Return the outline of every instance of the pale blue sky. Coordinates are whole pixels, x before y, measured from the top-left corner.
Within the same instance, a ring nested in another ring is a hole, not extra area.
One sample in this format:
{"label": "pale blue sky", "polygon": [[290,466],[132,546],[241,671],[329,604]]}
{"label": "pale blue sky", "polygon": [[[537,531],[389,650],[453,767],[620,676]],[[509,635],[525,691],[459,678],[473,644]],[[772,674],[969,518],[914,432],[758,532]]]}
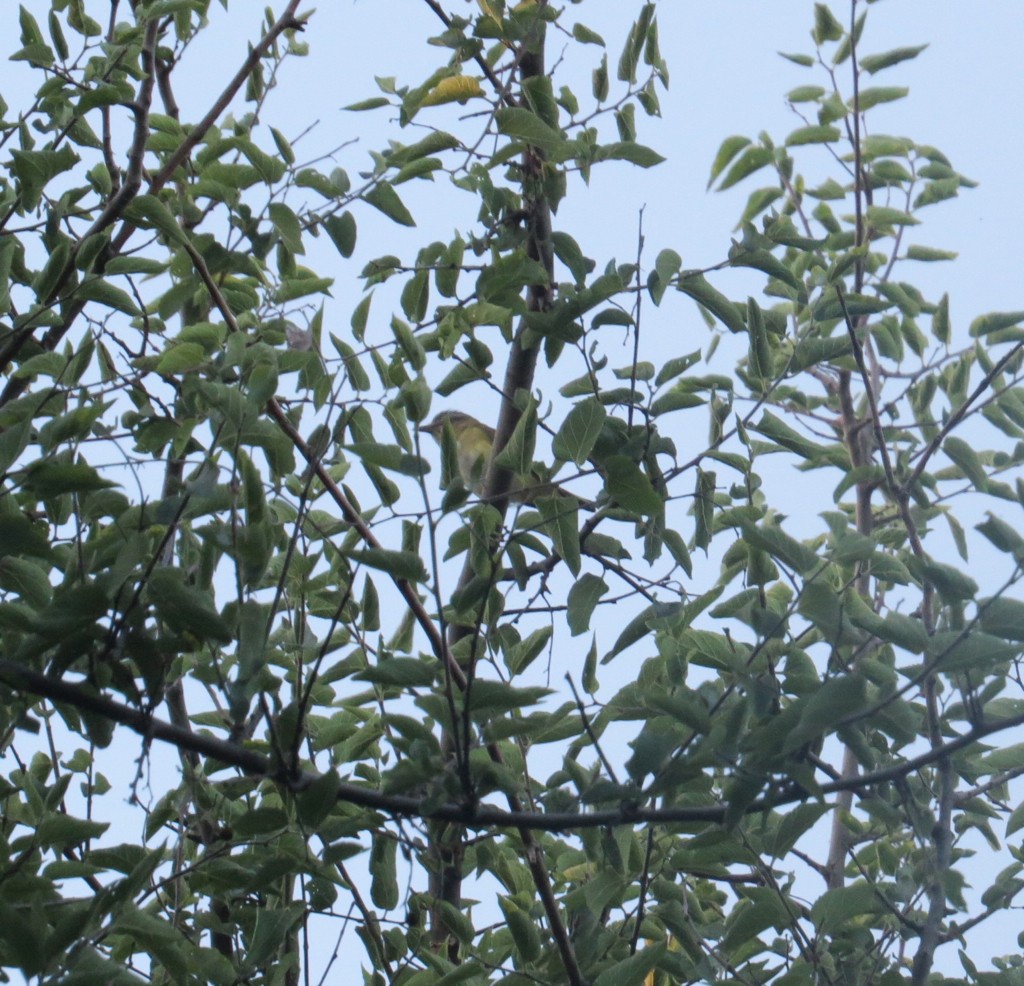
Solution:
{"label": "pale blue sky", "polygon": [[[657,6],[662,50],[672,74],[671,90],[662,96],[663,120],[640,119],[640,138],[668,157],[666,164],[645,173],[619,165],[595,170],[590,193],[567,199],[558,219],[597,255],[629,256],[634,248],[637,210],[644,205],[648,249],[676,248],[687,266],[703,266],[720,260],[750,184],[721,195],[704,192],[711,160],[723,137],[766,130],[779,140],[801,123],[785,103],[785,92],[798,85],[822,81],[821,73],[785,62],[776,51],[810,52],[811,0],[665,0]],[[1015,231],[1023,224],[1024,206],[1018,190],[1019,163],[1024,157],[1024,74],[1014,69],[1024,47],[1024,14],[1016,0],[997,0],[969,6],[948,0],[885,0],[868,6],[868,26],[861,43],[861,54],[927,42],[930,46],[919,58],[878,74],[872,83],[910,86],[909,99],[872,111],[872,127],[938,146],[959,170],[981,184],[956,202],[935,207],[917,232],[921,240],[961,251],[957,264],[920,267],[922,279],[950,292],[955,317],[968,318],[981,311],[1015,307],[1019,302]],[[416,85],[439,62],[440,50],[424,45],[424,37],[438,31],[438,20],[420,0],[337,0],[319,5],[305,36],[312,54],[287,65],[266,117],[279,126],[288,119],[295,135],[317,120],[319,125],[300,146],[300,155],[357,138],[360,143],[341,152],[337,162],[353,171],[367,161],[365,153],[389,137],[411,142],[420,135],[413,127],[399,133],[385,111],[352,115],[339,107],[378,94],[372,76],[395,76],[400,84]],[[262,17],[262,3],[248,10],[236,1],[226,13],[213,3],[210,17],[216,28],[192,54],[194,91],[178,88],[183,108],[200,107],[234,69],[233,47],[240,49]],[[613,66],[632,4],[615,0],[588,0],[570,11],[605,37]],[[409,184],[401,192],[411,194],[421,231],[407,234],[410,246],[421,241],[423,229],[442,234],[446,204],[442,186]],[[396,227],[363,211],[357,260],[394,248]],[[598,48],[582,49],[581,66],[597,63]],[[577,87],[582,103],[589,87],[585,76]],[[475,6],[468,3],[448,4],[455,13]],[[847,4],[832,5],[841,18]]]}
{"label": "pale blue sky", "polygon": [[[638,209],[644,205],[648,249],[671,245],[683,256],[684,266],[702,266],[719,261],[751,184],[721,195],[704,192],[711,160],[724,136],[768,131],[779,140],[801,123],[785,103],[784,94],[797,85],[822,81],[819,72],[790,64],[775,52],[814,51],[809,37],[813,4],[804,0],[668,0],[658,5],[662,50],[672,74],[671,90],[662,97],[663,121],[640,120],[640,138],[669,158],[665,165],[644,173],[623,166],[595,169],[589,194],[569,198],[557,219],[582,242],[604,244],[606,255],[632,255]],[[873,127],[940,147],[956,168],[981,184],[958,201],[933,208],[918,233],[923,241],[960,250],[960,261],[920,271],[940,289],[950,291],[955,317],[969,318],[980,311],[1019,307],[1019,281],[1014,232],[1024,224],[1024,205],[1017,189],[1024,142],[1024,74],[1015,69],[1024,46],[1024,12],[1015,0],[1002,0],[969,6],[945,0],[884,0],[868,7],[868,26],[861,43],[861,54],[926,42],[931,46],[917,59],[880,73],[872,83],[910,86],[909,99],[872,111]],[[359,150],[343,152],[341,164],[366,160],[357,151],[373,147],[387,114],[340,114],[337,107],[375,94],[372,75],[392,75],[413,86],[437,63],[439,51],[423,44],[423,36],[437,31],[436,17],[419,0],[341,0],[320,6],[307,33],[312,55],[286,69],[278,99],[287,102],[296,131],[315,116],[321,124],[311,139],[322,146],[359,136]],[[614,66],[631,3],[590,0],[570,11],[605,37]],[[415,211],[422,227],[439,225],[429,209]],[[583,65],[597,60],[598,48],[583,51]],[[388,136],[413,141],[416,131],[398,134],[390,127]],[[581,103],[587,94],[586,78],[579,87]],[[395,231],[381,220],[384,239]],[[231,23],[239,23],[239,10],[233,5]],[[376,217],[359,217],[368,226]],[[847,5],[836,3],[837,17]]]}

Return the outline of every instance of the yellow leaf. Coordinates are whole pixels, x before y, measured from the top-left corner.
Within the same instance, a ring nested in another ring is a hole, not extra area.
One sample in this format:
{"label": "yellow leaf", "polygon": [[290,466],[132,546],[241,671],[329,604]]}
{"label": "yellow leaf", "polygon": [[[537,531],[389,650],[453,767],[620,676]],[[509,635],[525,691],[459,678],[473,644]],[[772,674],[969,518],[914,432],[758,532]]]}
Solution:
{"label": "yellow leaf", "polygon": [[[656,971],[652,970],[646,974],[644,981],[644,986],[655,986],[656,980]],[[669,935],[667,937],[668,950],[673,951],[680,951],[680,944],[673,936]],[[651,946],[657,943],[651,939],[646,939],[646,943]]]}
{"label": "yellow leaf", "polygon": [[457,101],[463,104],[471,98],[483,96],[483,92],[479,80],[475,77],[459,75],[446,78],[440,81],[426,96],[419,105],[424,106],[439,105]]}

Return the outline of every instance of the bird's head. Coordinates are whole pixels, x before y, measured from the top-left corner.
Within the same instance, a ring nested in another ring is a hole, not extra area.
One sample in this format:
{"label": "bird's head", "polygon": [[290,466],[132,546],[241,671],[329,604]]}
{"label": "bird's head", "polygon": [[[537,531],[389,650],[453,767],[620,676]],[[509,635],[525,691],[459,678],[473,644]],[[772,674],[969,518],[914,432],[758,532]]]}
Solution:
{"label": "bird's head", "polygon": [[446,424],[450,425],[456,437],[468,429],[476,427],[487,429],[485,425],[466,413],[454,410],[446,410],[440,412],[427,424],[420,426],[419,431],[428,434],[439,442]]}

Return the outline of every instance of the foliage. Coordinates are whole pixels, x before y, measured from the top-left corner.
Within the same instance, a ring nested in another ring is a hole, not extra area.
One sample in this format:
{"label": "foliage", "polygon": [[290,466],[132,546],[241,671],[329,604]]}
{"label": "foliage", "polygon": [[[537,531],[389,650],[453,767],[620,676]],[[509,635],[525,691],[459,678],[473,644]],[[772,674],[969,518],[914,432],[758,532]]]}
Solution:
{"label": "foliage", "polygon": [[[586,23],[589,5],[479,0],[475,8],[423,0],[438,19],[438,69],[418,82],[383,78],[353,113],[393,113],[397,137],[357,174],[300,161],[266,99],[316,34],[316,18],[281,0],[226,90],[185,120],[174,95],[211,13],[208,0],[53,1],[3,17],[39,87],[0,98],[0,368],[0,712],[5,759],[0,854],[0,965],[38,983],[295,983],[336,962],[354,924],[362,947],[343,956],[370,983],[866,983],[925,982],[968,931],[1009,911],[1021,890],[1019,776],[1024,605],[1014,598],[1024,559],[1016,512],[1024,502],[1023,312],[980,314],[965,339],[950,328],[949,297],[928,298],[912,283],[914,265],[956,255],[909,240],[930,207],[972,185],[938,149],[869,129],[873,108],[907,95],[890,81],[923,47],[861,53],[866,8],[814,5],[813,52],[788,55],[812,80],[787,94],[801,124],[783,139],[727,137],[710,169],[721,191],[756,178],[731,245],[707,270],[686,269],[670,246],[626,262],[588,255],[587,231],[562,228],[557,209],[611,161],[646,170],[664,159],[638,139],[638,117],[657,116],[667,79],[653,3],[639,3],[620,54]],[[423,221],[407,191],[432,181],[471,205],[464,228],[373,259],[360,272],[365,293],[343,325],[333,286],[352,283],[359,225],[376,212],[407,228]],[[478,497],[463,487],[447,437],[438,474],[416,428],[450,397],[472,410],[493,399],[498,449]],[[537,468],[567,489],[525,505],[507,499],[513,476]],[[707,326],[698,349],[640,328],[670,318]],[[991,885],[972,889],[968,867],[980,844],[1003,862]],[[721,268],[748,269],[756,297],[735,301],[715,283]],[[1019,959],[984,973],[961,951],[965,981],[1019,982]],[[178,758],[175,776],[147,776],[147,761],[168,744]],[[636,340],[629,365],[610,365],[608,332]],[[141,834],[108,821],[129,797],[144,821]],[[138,758],[136,780],[110,782],[103,765]],[[590,93],[565,74],[572,58],[592,60]],[[803,174],[823,150],[829,174],[812,187]],[[707,365],[718,345],[736,364],[725,375]],[[982,558],[982,585],[963,570]]]}

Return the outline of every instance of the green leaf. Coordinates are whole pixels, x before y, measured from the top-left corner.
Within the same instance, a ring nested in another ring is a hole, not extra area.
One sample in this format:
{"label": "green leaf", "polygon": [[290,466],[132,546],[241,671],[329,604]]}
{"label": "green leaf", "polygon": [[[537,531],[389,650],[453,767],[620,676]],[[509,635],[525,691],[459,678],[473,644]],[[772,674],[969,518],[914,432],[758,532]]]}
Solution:
{"label": "green leaf", "polygon": [[1005,837],[1007,838],[1024,827],[1024,803],[1020,803],[1012,812],[1007,820],[1005,831]]}
{"label": "green leaf", "polygon": [[516,710],[522,710],[535,705],[551,693],[549,689],[542,687],[515,688],[501,681],[482,679],[475,679],[471,692],[467,693],[468,704],[478,721],[485,721],[489,718]]}
{"label": "green leaf", "polygon": [[829,125],[812,125],[799,128],[791,132],[786,138],[786,146],[800,146],[814,144],[834,143],[842,139],[842,132],[836,127]]}
{"label": "green leaf", "polygon": [[734,163],[719,185],[717,191],[723,191],[737,184],[745,178],[759,170],[774,160],[774,154],[769,148],[758,145],[748,148]]}
{"label": "green leaf", "polygon": [[1002,330],[1020,325],[1024,320],[1024,311],[1014,311],[1012,312],[998,312],[990,313],[976,317],[972,322],[969,328],[969,333],[972,338],[979,338]]}
{"label": "green leaf", "polygon": [[314,294],[327,294],[334,283],[334,278],[326,277],[295,277],[284,279],[273,295],[275,302],[280,303],[285,303]]}
{"label": "green leaf", "polygon": [[330,770],[320,776],[307,788],[298,795],[297,800],[298,815],[303,825],[310,829],[316,829],[331,813],[337,803],[340,786],[340,779],[336,771]]}
{"label": "green leaf", "polygon": [[83,462],[63,462],[42,460],[30,465],[25,472],[22,484],[25,489],[42,501],[68,493],[81,494],[110,488],[118,485],[103,479],[93,467]]}
{"label": "green leaf", "polygon": [[909,94],[909,89],[905,87],[869,87],[861,90],[858,95],[858,106],[861,111],[865,111],[876,105],[896,101],[905,97]]}
{"label": "green leaf", "polygon": [[606,664],[623,651],[651,633],[652,621],[659,618],[671,617],[678,614],[681,609],[681,604],[675,603],[659,603],[655,602],[646,607],[630,621],[620,634],[612,648],[602,659],[601,663]]}
{"label": "green leaf", "polygon": [[245,839],[250,838],[254,835],[266,835],[272,832],[279,832],[284,828],[288,828],[288,816],[283,808],[260,807],[247,810],[241,817],[236,819],[233,825],[234,833]]}
{"label": "green leaf", "polygon": [[604,47],[605,43],[601,36],[580,23],[573,24],[572,33],[573,38],[583,44],[595,44]]}
{"label": "green leaf", "polygon": [[60,813],[46,816],[36,827],[36,840],[43,846],[61,849],[79,845],[92,839],[97,839],[111,826],[111,822],[99,822]]}
{"label": "green leaf", "polygon": [[895,645],[909,652],[919,654],[924,651],[928,643],[928,636],[920,619],[894,612],[889,613],[883,618],[877,613],[856,593],[851,591],[844,598],[847,603],[846,613],[852,624],[872,634],[882,640]]}
{"label": "green leaf", "polygon": [[695,547],[706,550],[710,543],[713,531],[716,481],[716,472],[698,468],[697,472],[693,511],[695,520],[694,543]]}
{"label": "green leaf", "polygon": [[602,578],[587,572],[576,580],[569,591],[567,599],[567,623],[573,636],[580,635],[589,629],[591,617],[599,601],[610,589]]}
{"label": "green leaf", "polygon": [[811,67],[815,65],[815,60],[812,56],[798,53],[792,53],[778,52],[779,55],[789,61],[802,67]]}
{"label": "green leaf", "polygon": [[593,982],[593,986],[635,986],[644,982],[645,978],[658,964],[667,951],[667,945],[663,942],[646,945],[634,954],[604,969]]}
{"label": "green leaf", "polygon": [[950,341],[949,295],[945,292],[935,309],[932,321],[932,334],[941,344],[948,345]]}
{"label": "green leaf", "polygon": [[178,224],[174,216],[158,197],[150,195],[140,195],[132,199],[125,210],[125,218],[140,228],[153,228],[164,234],[170,242],[179,245],[187,242],[187,237]]}
{"label": "green leaf", "polygon": [[28,204],[34,205],[42,188],[52,179],[75,166],[80,159],[66,142],[57,150],[11,150],[11,171],[23,186],[23,196]]}
{"label": "green leaf", "polygon": [[1020,648],[1014,644],[984,632],[975,630],[968,633],[961,631],[938,631],[929,638],[927,652],[929,659],[934,662],[945,672],[969,671],[982,676],[1014,660],[1019,654]]}
{"label": "green leaf", "polygon": [[979,491],[984,491],[988,488],[989,482],[988,476],[980,459],[972,445],[959,437],[951,435],[944,440],[942,447],[946,455],[960,468],[963,473]]}
{"label": "green leaf", "polygon": [[280,202],[271,202],[268,206],[268,215],[282,241],[293,254],[300,255],[304,252],[301,225],[297,216],[288,206]]}
{"label": "green leaf", "polygon": [[[439,909],[442,923],[459,941],[468,946],[477,934],[473,921],[459,908],[446,901],[439,901]],[[457,986],[470,978],[469,974],[476,975],[480,971],[471,961],[454,968],[446,975],[433,982],[427,981],[423,986]],[[420,986],[410,980],[410,986]]]}
{"label": "green leaf", "polygon": [[606,474],[606,489],[616,504],[637,515],[651,516],[659,514],[664,508],[664,500],[654,488],[650,480],[634,461],[626,456],[615,455],[610,457],[602,463]]}
{"label": "green leaf", "polygon": [[346,259],[351,257],[355,249],[357,228],[355,219],[348,210],[340,215],[332,215],[323,220],[323,227],[339,252]]}
{"label": "green leaf", "polygon": [[979,601],[979,620],[981,628],[988,633],[1011,641],[1024,642],[1024,602],[1007,597],[999,597],[991,599]]}
{"label": "green leaf", "polygon": [[144,257],[134,256],[122,256],[113,258],[105,265],[104,272],[109,275],[126,274],[142,274],[148,276],[162,273],[167,270],[170,265],[169,261],[152,260]]}
{"label": "green leaf", "polygon": [[233,639],[232,630],[214,608],[212,594],[184,582],[185,574],[182,570],[158,566],[150,575],[145,589],[146,595],[161,619],[176,633],[186,633],[202,639],[208,639],[226,643]]}
{"label": "green leaf", "polygon": [[870,74],[874,74],[886,68],[914,58],[928,47],[927,43],[919,46],[898,48],[882,53],[874,55],[865,55],[860,57],[859,62],[861,68]]}
{"label": "green leaf", "polygon": [[75,290],[75,296],[79,298],[100,303],[105,306],[132,316],[136,316],[140,314],[135,302],[128,293],[99,278],[87,278]]}
{"label": "green leaf", "polygon": [[779,198],[783,195],[782,189],[775,187],[766,187],[756,190],[750,194],[740,218],[740,225],[751,222],[763,213]]}
{"label": "green leaf", "polygon": [[53,600],[46,610],[41,613],[36,625],[37,630],[47,639],[58,640],[72,634],[78,634],[84,629],[93,627],[95,623],[106,615],[108,608],[106,596],[102,589],[94,583],[85,583],[69,589],[63,587],[55,592]]}
{"label": "green leaf", "polygon": [[248,949],[244,954],[245,967],[253,972],[262,969],[282,952],[282,947],[289,932],[302,919],[307,907],[307,902],[303,900],[280,907],[265,906],[260,909],[260,920],[255,923]]}
{"label": "green leaf", "polygon": [[660,305],[663,296],[672,280],[678,274],[681,264],[681,258],[676,251],[669,249],[664,249],[658,253],[654,267],[648,278],[648,286],[652,299],[656,305]]}
{"label": "green leaf", "polygon": [[[594,262],[584,256],[580,247],[576,240],[564,232],[556,231],[552,233],[552,243],[556,257],[567,267],[572,274],[577,287],[582,287],[585,281],[586,275],[594,269]],[[461,260],[465,245],[461,239],[452,244],[453,252],[458,255],[452,257],[453,266],[457,267],[461,264]],[[451,290],[445,293],[449,297],[454,294],[454,281]]]}
{"label": "green leaf", "polygon": [[553,451],[557,458],[580,465],[586,462],[593,449],[607,418],[607,413],[601,403],[596,397],[583,399],[574,406],[554,437],[552,445]]}
{"label": "green leaf", "polygon": [[844,31],[842,25],[825,3],[815,3],[814,10],[814,27],[812,35],[816,44],[820,45],[827,41],[837,41],[843,37]]}
{"label": "green leaf", "polygon": [[1024,538],[1015,527],[990,512],[985,521],[977,525],[976,529],[992,543],[998,550],[1011,554],[1014,558],[1018,565],[1024,565]]}
{"label": "green leaf", "polygon": [[189,372],[198,368],[206,363],[208,359],[205,348],[199,343],[193,342],[173,343],[167,350],[158,357],[156,365],[157,372],[167,376],[173,376]]}
{"label": "green leaf", "polygon": [[508,441],[502,450],[495,458],[495,462],[499,467],[509,470],[515,477],[528,477],[532,471],[537,429],[537,413],[535,401],[531,400],[528,406],[520,416]]}
{"label": "green leaf", "polygon": [[34,608],[40,609],[46,606],[52,598],[53,589],[48,576],[50,570],[28,559],[7,556],[0,558],[0,589],[17,595]]}
{"label": "green leaf", "polygon": [[383,97],[373,97],[344,106],[343,109],[347,111],[359,112],[378,108],[390,105],[389,99]]}
{"label": "green leaf", "polygon": [[740,151],[752,143],[748,137],[740,135],[727,137],[720,146],[713,162],[709,179],[706,187],[710,188],[718,176]]}
{"label": "green leaf", "polygon": [[666,161],[664,157],[650,148],[632,141],[623,141],[600,146],[596,151],[594,161],[609,160],[623,160],[644,168],[649,168]]}
{"label": "green leaf", "polygon": [[361,671],[354,675],[356,679],[370,682],[374,684],[400,686],[404,688],[419,687],[426,687],[432,684],[435,678],[436,665],[416,658],[392,657],[385,659],[380,659],[378,663]]}
{"label": "green leaf", "polygon": [[397,223],[409,227],[414,227],[416,223],[413,217],[401,200],[390,183],[384,182],[379,182],[368,191],[362,195],[363,200],[377,209]]}
{"label": "green leaf", "polygon": [[742,900],[731,911],[725,923],[725,933],[720,946],[730,955],[734,949],[747,944],[758,935],[767,929],[772,927],[780,929],[787,927],[792,919],[789,902],[784,898],[780,891],[773,888],[748,888]]}
{"label": "green leaf", "polygon": [[908,247],[906,254],[907,259],[923,262],[932,262],[954,260],[959,256],[958,252],[938,249],[917,245],[912,245]]}
{"label": "green leaf", "polygon": [[363,549],[350,549],[343,552],[345,556],[356,562],[385,572],[394,578],[408,581],[425,583],[429,579],[421,556],[415,552],[376,548],[365,548]]}
{"label": "green leaf", "polygon": [[581,682],[585,691],[590,695],[594,695],[599,690],[600,684],[596,674],[598,653],[597,651],[596,634],[592,639],[590,648],[585,659],[581,678]]}
{"label": "green leaf", "polygon": [[702,274],[698,273],[680,274],[677,284],[678,290],[688,295],[719,320],[731,331],[737,333],[746,332],[746,326],[739,308],[724,295],[710,284]]}
{"label": "green leaf", "polygon": [[959,568],[930,559],[925,561],[914,558],[908,560],[908,566],[913,573],[921,579],[931,582],[945,602],[950,603],[972,599],[978,594],[978,584]]}
{"label": "green leaf", "polygon": [[427,460],[404,451],[400,446],[379,444],[374,442],[359,442],[350,444],[345,447],[365,461],[378,467],[416,478],[422,477],[430,472],[430,466]]}
{"label": "green leaf", "polygon": [[229,710],[234,722],[243,722],[248,713],[252,699],[260,688],[260,677],[267,664],[267,636],[268,614],[266,608],[251,600],[246,600],[238,609],[238,660],[235,680],[231,683]]}
{"label": "green leaf", "polygon": [[545,522],[545,529],[551,537],[556,550],[574,577],[579,575],[581,567],[578,500],[568,495],[557,495],[550,497],[539,497],[536,504]]}
{"label": "green leaf", "polygon": [[527,638],[511,646],[507,650],[505,658],[509,672],[513,675],[521,674],[549,644],[554,628],[550,625],[539,628],[531,633]]}
{"label": "green leaf", "polygon": [[772,557],[777,559],[801,575],[806,575],[822,565],[817,553],[789,536],[780,528],[771,524],[757,525],[743,524],[742,528],[744,540],[768,552]]}
{"label": "green leaf", "polygon": [[45,265],[34,279],[32,285],[40,304],[48,304],[54,292],[64,285],[67,275],[67,269],[71,254],[71,241],[66,238],[61,238],[52,249]]}
{"label": "green leaf", "polygon": [[[333,200],[338,198],[338,187],[327,175],[320,173],[312,168],[303,168],[295,177],[295,183],[304,188],[311,188],[327,199]],[[334,218],[332,215],[327,218]]]}
{"label": "green leaf", "polygon": [[668,381],[680,375],[700,361],[701,354],[700,350],[696,350],[686,355],[668,359],[662,364],[655,379],[655,383],[659,388]]}
{"label": "green leaf", "polygon": [[32,521],[22,512],[5,513],[0,510],[0,559],[13,556],[32,556],[46,559],[51,557],[51,548],[49,539],[44,535],[45,525],[41,527]]}
{"label": "green leaf", "polygon": [[881,157],[897,157],[906,158],[914,145],[910,139],[881,134],[871,134],[864,137],[862,144],[863,154],[868,161]]}
{"label": "green leaf", "polygon": [[783,749],[786,753],[791,752],[820,737],[832,732],[839,720],[861,710],[866,702],[866,681],[860,674],[848,673],[827,680],[803,703],[799,722],[786,738]]}
{"label": "green leaf", "polygon": [[139,909],[129,904],[118,911],[109,933],[115,938],[124,934],[132,940],[139,951],[149,953],[175,981],[184,982],[189,978],[187,951],[182,948],[181,932],[169,922],[156,915]]}
{"label": "green leaf", "polygon": [[687,575],[692,577],[693,573],[692,559],[685,541],[679,532],[671,528],[666,528],[663,535],[665,544],[677,565],[679,565]]}
{"label": "green leaf", "polygon": [[519,107],[508,107],[499,109],[494,113],[499,132],[507,136],[541,148],[550,151],[564,143],[564,138],[561,133],[548,125],[538,115],[527,109]]}
{"label": "green leaf", "polygon": [[779,260],[767,250],[743,250],[730,257],[729,264],[734,267],[747,267],[759,270],[793,288],[798,291],[803,288],[802,282],[785,263]]}
{"label": "green leaf", "polygon": [[824,803],[806,803],[796,805],[781,818],[777,829],[769,844],[771,853],[779,858],[786,856],[798,842],[804,834],[810,830],[822,816],[833,809],[832,805]]}
{"label": "green leaf", "polygon": [[24,5],[19,5],[19,24],[21,31],[20,40],[23,45],[42,43],[43,37],[42,33],[34,16],[26,9]]}
{"label": "green leaf", "polygon": [[759,421],[755,424],[749,425],[752,429],[806,459],[814,459],[820,457],[822,448],[809,440],[766,410]]}
{"label": "green leaf", "polygon": [[880,897],[878,888],[866,881],[859,881],[848,886],[836,888],[826,891],[814,904],[811,910],[811,916],[820,933],[828,935],[847,927],[861,915],[881,914],[887,912],[887,906]]}
{"label": "green leaf", "polygon": [[505,921],[522,961],[531,962],[535,960],[540,956],[542,948],[540,932],[534,919],[507,896],[500,896],[498,902],[504,915]]}
{"label": "green leaf", "polygon": [[869,224],[876,229],[880,229],[890,226],[909,226],[916,225],[921,222],[910,213],[890,207],[882,206],[868,206],[866,213]]}
{"label": "green leaf", "polygon": [[786,94],[786,98],[788,102],[793,103],[816,101],[823,97],[826,91],[823,87],[815,85],[803,85],[795,88]]}
{"label": "green leaf", "polygon": [[595,100],[599,103],[603,102],[608,98],[609,86],[607,56],[603,56],[598,68],[594,69],[592,73],[592,90]]}

